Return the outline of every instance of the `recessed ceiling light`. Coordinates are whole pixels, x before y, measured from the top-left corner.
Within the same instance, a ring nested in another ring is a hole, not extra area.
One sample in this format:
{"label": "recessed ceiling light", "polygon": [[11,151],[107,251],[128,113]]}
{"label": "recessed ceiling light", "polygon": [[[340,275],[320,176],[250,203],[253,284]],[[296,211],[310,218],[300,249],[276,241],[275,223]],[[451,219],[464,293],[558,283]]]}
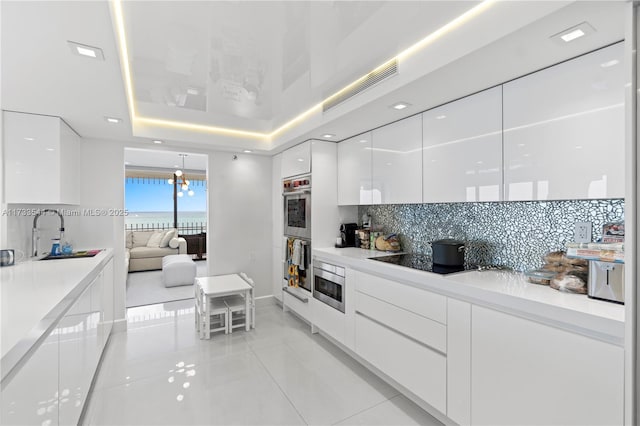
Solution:
{"label": "recessed ceiling light", "polygon": [[322,137],[325,138],[332,138],[336,136],[334,134],[330,134],[326,133],[328,134],[323,134]]}
{"label": "recessed ceiling light", "polygon": [[160,140],[153,140],[153,143],[156,144],[161,144],[164,142]]}
{"label": "recessed ceiling light", "polygon": [[252,151],[250,150],[245,150],[242,152],[247,153],[252,153]]}
{"label": "recessed ceiling light", "polygon": [[46,150],[50,152],[52,152],[56,150],[53,148],[47,148]]}
{"label": "recessed ceiling light", "polygon": [[358,142],[362,143],[366,143],[369,141],[365,139],[363,139]]}
{"label": "recessed ceiling light", "polygon": [[440,115],[436,117],[437,120],[441,120],[446,118],[448,116],[444,115]]}
{"label": "recessed ceiling light", "polygon": [[302,162],[306,161],[302,158],[298,158],[297,161]]}
{"label": "recessed ceiling light", "polygon": [[29,141],[33,141],[36,139],[32,137],[24,137],[24,140]]}
{"label": "recessed ceiling light", "polygon": [[392,105],[391,104],[391,108],[393,108],[397,110],[401,110],[406,108],[411,105],[410,104],[405,102],[399,102]]}
{"label": "recessed ceiling light", "polygon": [[112,117],[105,117],[105,120],[110,123],[115,124],[117,124],[121,122],[122,120],[118,118]]}
{"label": "recessed ceiling light", "polygon": [[67,41],[68,44],[72,52],[77,55],[100,60],[104,60],[104,56],[101,48],[86,45],[78,43],[71,41]]}
{"label": "recessed ceiling light", "polygon": [[615,59],[613,60],[612,60],[605,62],[600,65],[603,68],[607,68],[618,64],[619,62],[619,60]]}
{"label": "recessed ceiling light", "polygon": [[187,93],[190,95],[198,95],[199,93],[198,89],[190,87],[190,88],[187,89]]}
{"label": "recessed ceiling light", "polygon": [[580,29],[576,29],[576,30],[570,32],[559,37],[563,40],[566,42],[569,42],[585,35],[584,31]]}
{"label": "recessed ceiling light", "polygon": [[579,24],[567,29],[560,32],[550,37],[554,40],[562,44],[567,43],[592,33],[596,31],[591,25],[586,22],[583,22]]}

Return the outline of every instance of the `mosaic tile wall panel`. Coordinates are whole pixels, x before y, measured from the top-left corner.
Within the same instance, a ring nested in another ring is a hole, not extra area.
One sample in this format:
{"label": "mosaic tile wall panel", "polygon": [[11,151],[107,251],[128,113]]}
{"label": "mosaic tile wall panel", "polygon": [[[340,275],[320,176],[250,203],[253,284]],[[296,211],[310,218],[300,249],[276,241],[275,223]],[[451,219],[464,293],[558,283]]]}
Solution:
{"label": "mosaic tile wall panel", "polygon": [[403,251],[430,254],[429,241],[450,237],[467,242],[466,261],[472,263],[501,265],[516,270],[526,270],[542,265],[542,256],[549,251],[563,249],[565,242],[573,241],[574,222],[591,222],[594,242],[599,236],[604,223],[624,220],[624,199],[608,199],[604,200],[584,200],[529,202],[450,203],[359,206],[359,217],[366,213],[371,215],[373,225],[382,225],[384,233],[399,233]]}

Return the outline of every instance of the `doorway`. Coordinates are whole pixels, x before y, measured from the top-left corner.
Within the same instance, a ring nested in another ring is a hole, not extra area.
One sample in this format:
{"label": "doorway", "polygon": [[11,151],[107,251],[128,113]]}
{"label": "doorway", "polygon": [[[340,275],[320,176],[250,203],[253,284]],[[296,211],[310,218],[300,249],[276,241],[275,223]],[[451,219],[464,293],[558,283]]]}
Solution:
{"label": "doorway", "polygon": [[125,163],[125,208],[127,212],[125,219],[125,255],[128,274],[127,279],[126,304],[127,308],[193,298],[193,284],[186,281],[184,285],[165,287],[162,278],[162,260],[165,256],[178,254],[187,255],[196,263],[196,276],[206,276],[207,266],[206,245],[208,216],[207,209],[207,155],[181,151],[166,151],[131,148],[126,148],[124,157]]}

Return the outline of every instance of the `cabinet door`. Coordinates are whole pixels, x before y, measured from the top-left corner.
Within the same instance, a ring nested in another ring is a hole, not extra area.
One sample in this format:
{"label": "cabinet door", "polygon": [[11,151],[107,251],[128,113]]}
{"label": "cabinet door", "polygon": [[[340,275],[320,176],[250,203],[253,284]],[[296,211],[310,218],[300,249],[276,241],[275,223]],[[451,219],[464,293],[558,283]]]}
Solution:
{"label": "cabinet door", "polygon": [[471,424],[513,425],[518,424],[595,425],[600,424],[621,425],[623,421],[623,380],[624,348],[481,307],[472,306],[471,356]]}
{"label": "cabinet door", "polygon": [[614,45],[518,79],[504,85],[504,118],[505,192],[507,200],[586,199],[624,197],[624,127],[624,103],[623,44]]}
{"label": "cabinet door", "polygon": [[[4,111],[3,115],[6,174],[5,185],[6,203],[60,203],[60,178],[61,174],[60,159],[60,119],[56,117],[10,112]],[[74,186],[78,186],[78,182],[74,182]]]}
{"label": "cabinet door", "polygon": [[7,384],[3,383],[1,398],[2,403],[0,417],[4,425],[58,425],[58,401],[62,399],[58,393],[58,328],[54,330]]}
{"label": "cabinet door", "polygon": [[471,303],[448,298],[447,305],[447,416],[458,424],[463,425],[471,424]]}
{"label": "cabinet door", "polygon": [[423,120],[423,203],[456,202],[497,201],[502,199],[501,189],[502,183],[502,87],[496,87],[428,111],[422,114]]}
{"label": "cabinet door", "polygon": [[338,144],[338,205],[367,205],[372,204],[373,199],[372,192],[372,144],[371,131],[343,141]]}
{"label": "cabinet door", "polygon": [[308,141],[291,148],[282,153],[281,178],[285,178],[303,174],[307,174],[311,172],[311,145],[310,141]]}
{"label": "cabinet door", "polygon": [[97,296],[96,291],[101,290],[101,277],[97,277],[85,290],[59,323],[60,335],[60,365],[59,369],[60,379],[60,424],[77,424],[91,384],[99,359],[101,351],[101,344],[98,339],[97,326],[99,319],[99,313],[94,312],[93,299]]}
{"label": "cabinet door", "polygon": [[372,148],[373,152],[372,167],[373,204],[422,203],[422,122],[420,114],[377,129],[372,132]]}

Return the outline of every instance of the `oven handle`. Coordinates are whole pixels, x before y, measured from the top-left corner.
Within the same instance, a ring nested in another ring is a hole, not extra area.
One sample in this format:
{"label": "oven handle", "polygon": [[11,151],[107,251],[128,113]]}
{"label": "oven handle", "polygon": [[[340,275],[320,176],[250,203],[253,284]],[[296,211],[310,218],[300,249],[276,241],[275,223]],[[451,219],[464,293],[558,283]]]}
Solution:
{"label": "oven handle", "polygon": [[345,277],[340,276],[324,270],[314,267],[314,276],[323,278],[327,280],[343,286],[345,285]]}
{"label": "oven handle", "polygon": [[298,195],[307,194],[311,192],[310,189],[305,189],[301,190],[288,192],[284,192],[283,194],[283,198],[284,197],[291,195]]}

